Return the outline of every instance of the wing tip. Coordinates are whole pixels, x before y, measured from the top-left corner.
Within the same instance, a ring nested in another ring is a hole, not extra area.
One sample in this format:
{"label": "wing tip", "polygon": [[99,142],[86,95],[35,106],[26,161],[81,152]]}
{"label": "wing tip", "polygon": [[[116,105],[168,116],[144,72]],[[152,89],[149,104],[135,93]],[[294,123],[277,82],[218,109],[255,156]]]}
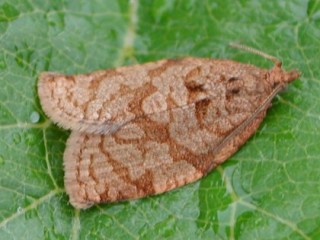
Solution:
{"label": "wing tip", "polygon": [[52,89],[54,88],[55,80],[58,77],[64,77],[65,75],[55,72],[41,72],[39,75],[38,80],[37,89],[40,102],[42,108],[45,114],[56,124],[60,127],[67,129],[74,129],[76,130],[77,128],[81,129],[81,124],[77,125],[74,127],[72,126],[73,122],[71,119],[63,115],[63,113],[55,103]]}
{"label": "wing tip", "polygon": [[116,131],[118,129],[118,125],[112,124],[110,122],[104,121],[96,122],[98,121],[93,121],[77,119],[72,118],[72,116],[66,114],[61,110],[57,104],[57,100],[53,94],[53,90],[56,86],[55,85],[58,78],[63,78],[67,77],[63,74],[55,72],[40,72],[38,79],[37,90],[41,106],[45,114],[56,124],[60,127],[70,130],[74,130],[80,132],[84,132],[96,134],[105,134]]}

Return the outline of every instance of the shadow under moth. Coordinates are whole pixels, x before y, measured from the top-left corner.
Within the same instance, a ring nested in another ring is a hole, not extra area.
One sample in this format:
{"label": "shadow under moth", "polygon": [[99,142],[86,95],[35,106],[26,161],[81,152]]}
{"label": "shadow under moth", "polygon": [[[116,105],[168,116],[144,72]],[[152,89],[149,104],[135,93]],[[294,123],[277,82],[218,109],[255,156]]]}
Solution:
{"label": "shadow under moth", "polygon": [[44,72],[39,75],[38,92],[43,110],[55,123],[64,128],[72,130],[64,154],[65,188],[71,203],[75,208],[85,209],[97,203],[110,202],[140,198],[150,195],[159,194],[198,180],[227,159],[255,132],[264,118],[274,96],[293,80],[299,77],[298,71],[294,70],[287,72],[281,68],[281,62],[273,57],[254,49],[239,45],[234,46],[260,55],[276,63],[272,69],[264,69],[230,60],[188,57],[174,60],[168,59],[138,65],[119,67],[112,69],[96,71],[87,74],[67,75],[51,72]]}

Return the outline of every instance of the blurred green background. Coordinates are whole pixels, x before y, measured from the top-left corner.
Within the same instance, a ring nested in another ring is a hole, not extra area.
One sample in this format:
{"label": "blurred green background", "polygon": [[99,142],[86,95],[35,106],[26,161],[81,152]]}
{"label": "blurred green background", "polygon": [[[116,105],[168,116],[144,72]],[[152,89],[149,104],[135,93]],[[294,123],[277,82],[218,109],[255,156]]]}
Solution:
{"label": "blurred green background", "polygon": [[[285,0],[279,1],[257,0],[130,0],[57,1],[41,0],[0,0],[0,239],[239,239],[320,239],[320,60],[320,0]],[[273,67],[271,62],[252,54],[229,48],[229,42],[237,42],[254,47],[282,59],[285,69],[297,68],[304,74],[289,86],[287,90],[275,98],[265,120],[255,135],[229,160],[202,180],[165,194],[140,200],[95,206],[85,211],[77,211],[70,206],[63,185],[63,151],[69,132],[54,126],[42,112],[36,92],[37,75],[42,71],[55,71],[72,74],[154,60],[192,55],[202,57],[227,58],[268,68]]]}

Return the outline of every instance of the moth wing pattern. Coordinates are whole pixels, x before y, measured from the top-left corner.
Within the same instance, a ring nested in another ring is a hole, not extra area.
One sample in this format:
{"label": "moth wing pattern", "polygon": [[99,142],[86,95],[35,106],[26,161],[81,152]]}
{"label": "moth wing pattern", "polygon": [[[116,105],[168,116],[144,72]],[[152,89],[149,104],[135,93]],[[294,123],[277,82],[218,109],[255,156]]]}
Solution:
{"label": "moth wing pattern", "polygon": [[64,128],[83,132],[104,134],[113,132],[133,119],[146,114],[151,114],[160,111],[165,111],[172,108],[185,106],[191,103],[186,100],[196,101],[198,99],[188,99],[188,93],[184,82],[187,74],[191,72],[194,78],[201,74],[198,69],[205,61],[209,63],[211,61],[192,58],[185,58],[173,60],[169,59],[138,65],[121,67],[113,69],[96,71],[89,74],[67,75],[51,72],[44,72],[40,75],[38,85],[38,91],[41,104],[46,114],[56,123]]}
{"label": "moth wing pattern", "polygon": [[43,109],[52,120],[65,128],[73,130],[68,140],[64,155],[65,185],[71,204],[77,208],[86,208],[96,203],[133,199],[164,192],[197,180],[228,158],[256,131],[263,119],[273,97],[287,84],[299,76],[297,71],[286,72],[281,69],[281,64],[277,64],[270,70],[229,60],[202,59],[190,57],[176,60],[162,60],[155,62],[71,76],[54,73],[42,73],[38,85],[38,92]]}
{"label": "moth wing pattern", "polygon": [[[197,180],[221,163],[241,146],[251,135],[259,125],[265,115],[267,106],[239,135],[231,139],[223,148],[218,148],[225,138],[226,134],[221,134],[217,128],[218,124],[209,127],[213,122],[207,122],[207,126],[203,126],[201,116],[196,116],[197,104],[183,108],[179,108],[160,113],[159,116],[152,116],[135,119],[112,134],[102,135],[81,133],[73,131],[69,137],[64,155],[65,181],[66,191],[70,197],[70,202],[77,208],[86,208],[96,203],[134,199],[165,192]],[[231,135],[232,129],[236,129],[238,124],[225,126]],[[224,122],[224,117],[212,121]],[[162,118],[167,118],[166,122]]]}

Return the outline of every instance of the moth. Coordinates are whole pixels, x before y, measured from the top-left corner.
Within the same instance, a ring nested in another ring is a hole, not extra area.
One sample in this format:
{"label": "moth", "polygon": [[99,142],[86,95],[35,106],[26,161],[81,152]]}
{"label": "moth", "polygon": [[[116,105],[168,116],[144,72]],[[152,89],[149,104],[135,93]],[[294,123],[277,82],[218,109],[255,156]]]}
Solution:
{"label": "moth", "polygon": [[235,46],[260,55],[275,62],[273,69],[265,69],[231,60],[188,57],[177,59],[168,59],[136,65],[119,67],[112,69],[96,71],[87,74],[67,75],[51,72],[40,73],[38,84],[38,93],[43,110],[53,121],[63,128],[72,130],[64,153],[65,189],[74,208],[85,209],[97,203],[112,202],[143,197],[162,193],[198,180],[227,159],[256,131],[264,117],[273,97],[289,83],[299,77],[299,71],[293,70],[288,72],[282,69],[280,60],[251,48],[237,45]]}

